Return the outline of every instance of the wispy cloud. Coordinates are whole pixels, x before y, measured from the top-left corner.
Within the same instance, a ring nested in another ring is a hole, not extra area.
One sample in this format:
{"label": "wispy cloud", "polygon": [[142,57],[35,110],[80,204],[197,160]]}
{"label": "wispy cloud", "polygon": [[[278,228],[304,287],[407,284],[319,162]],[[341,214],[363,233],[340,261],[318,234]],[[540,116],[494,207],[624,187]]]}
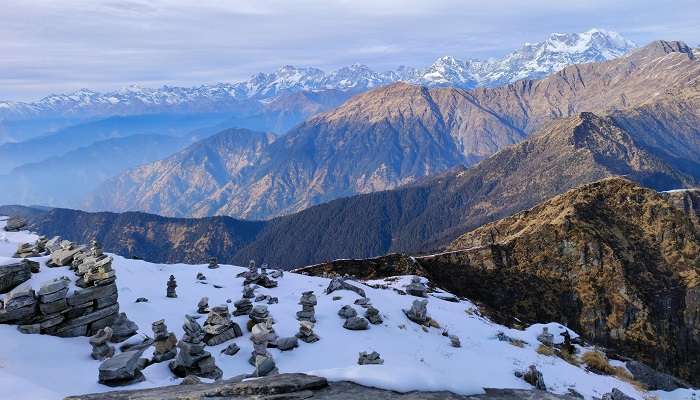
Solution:
{"label": "wispy cloud", "polygon": [[594,26],[618,31],[640,44],[657,38],[682,39],[693,45],[700,43],[700,29],[694,17],[700,14],[700,4],[695,0],[675,0],[673,7],[650,0],[569,0],[496,0],[488,2],[472,0],[238,0],[110,0],[106,1],[86,0],[5,0],[0,18],[0,80],[3,84],[0,99],[32,99],[55,91],[67,91],[86,86],[98,89],[111,89],[135,83],[146,84],[163,83],[185,85],[242,79],[257,71],[268,71],[285,64],[311,65],[330,70],[357,61],[378,69],[387,69],[402,65],[425,65],[442,55],[479,58],[502,55],[527,41],[537,42],[553,31],[571,32],[582,31]]}

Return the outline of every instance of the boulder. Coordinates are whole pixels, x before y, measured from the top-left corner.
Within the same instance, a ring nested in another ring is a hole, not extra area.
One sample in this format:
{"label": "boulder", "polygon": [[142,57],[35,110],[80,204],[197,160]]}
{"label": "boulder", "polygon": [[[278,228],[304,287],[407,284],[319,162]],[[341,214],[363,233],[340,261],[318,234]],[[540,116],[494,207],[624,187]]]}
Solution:
{"label": "boulder", "polygon": [[121,353],[103,362],[99,367],[99,383],[109,386],[123,386],[143,381],[145,379],[139,368],[140,361],[139,361],[142,351],[135,350]]}
{"label": "boulder", "polygon": [[27,226],[27,221],[25,219],[18,217],[10,217],[10,218],[6,220],[6,223],[4,227],[4,230],[8,232],[17,232],[21,230],[25,227]]}
{"label": "boulder", "polygon": [[682,388],[690,388],[690,384],[679,379],[671,375],[657,371],[645,364],[635,361],[628,361],[625,365],[629,372],[633,375],[634,379],[642,383],[650,390],[656,390],[671,391]]}
{"label": "boulder", "polygon": [[298,339],[295,337],[286,337],[282,338],[278,338],[276,342],[276,344],[277,348],[281,351],[286,351],[291,350],[297,347],[298,347]]}
{"label": "boulder", "polygon": [[338,311],[338,315],[342,318],[346,319],[350,318],[355,317],[357,316],[357,312],[352,306],[346,305],[345,305]]}
{"label": "boulder", "polygon": [[380,354],[374,351],[370,353],[364,352],[359,353],[358,364],[361,365],[372,365],[370,364],[380,365],[384,363],[384,360],[380,358]]}
{"label": "boulder", "polygon": [[31,278],[31,268],[28,264],[21,262],[9,264],[0,266],[0,293],[5,293],[13,289],[19,285],[27,281]]}
{"label": "boulder", "polygon": [[364,318],[355,316],[347,319],[343,325],[344,328],[350,330],[365,330],[369,329],[369,322]]}

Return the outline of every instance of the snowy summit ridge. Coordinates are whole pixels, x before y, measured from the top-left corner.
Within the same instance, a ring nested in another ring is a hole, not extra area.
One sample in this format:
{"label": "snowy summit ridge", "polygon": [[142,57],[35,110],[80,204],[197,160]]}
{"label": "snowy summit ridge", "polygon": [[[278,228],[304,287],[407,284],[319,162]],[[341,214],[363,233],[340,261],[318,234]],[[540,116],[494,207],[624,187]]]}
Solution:
{"label": "snowy summit ridge", "polygon": [[538,79],[562,69],[568,65],[609,60],[620,56],[635,48],[635,44],[615,32],[599,29],[592,29],[582,33],[553,33],[543,42],[527,44],[499,59],[479,60],[471,59],[463,60],[450,56],[439,57],[432,65],[425,68],[402,66],[392,71],[378,72],[363,64],[353,64],[328,73],[317,68],[286,65],[270,73],[261,72],[244,81],[189,87],[163,86],[159,88],[145,88],[133,86],[110,92],[99,93],[88,89],[82,89],[72,93],[50,95],[36,102],[27,103],[23,102],[0,101],[0,118],[20,119],[38,116],[73,115],[79,113],[94,115],[114,113],[154,112],[167,110],[210,111],[213,104],[235,104],[241,101],[270,99],[286,93],[335,89],[343,91],[362,91],[399,81],[428,86],[450,86],[468,89],[481,86],[492,87],[506,84],[522,79]]}

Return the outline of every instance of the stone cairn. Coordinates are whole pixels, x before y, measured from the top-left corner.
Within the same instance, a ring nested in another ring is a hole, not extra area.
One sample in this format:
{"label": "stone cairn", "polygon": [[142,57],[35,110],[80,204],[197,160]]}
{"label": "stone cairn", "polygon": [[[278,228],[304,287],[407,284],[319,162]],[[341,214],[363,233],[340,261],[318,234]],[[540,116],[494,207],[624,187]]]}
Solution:
{"label": "stone cairn", "polygon": [[407,294],[419,297],[427,297],[427,293],[428,289],[426,285],[422,283],[420,277],[414,276],[409,284],[405,288]]}
{"label": "stone cairn", "polygon": [[372,353],[362,352],[359,353],[358,364],[361,365],[380,365],[384,363],[384,360],[380,358],[380,354],[375,351],[370,352]]}
{"label": "stone cairn", "polygon": [[[95,242],[89,250],[83,246],[55,237],[50,240],[40,239],[34,244],[35,252],[50,253],[51,259],[46,263],[52,267],[69,266],[76,278],[65,276],[43,282],[36,293],[29,282],[33,270],[38,272],[38,263],[28,260],[23,260],[19,263],[0,266],[0,293],[6,293],[4,302],[0,302],[0,323],[5,323],[18,325],[18,330],[24,333],[39,333],[63,337],[92,336],[97,334],[101,329],[112,325],[117,317],[119,309],[116,278],[111,268],[111,258],[103,255]],[[68,296],[68,287],[73,280],[78,288]],[[86,282],[84,274],[91,271]],[[92,267],[88,270],[85,265],[86,261]]]}
{"label": "stone cairn", "polygon": [[203,281],[207,279],[205,275],[203,273],[199,272],[198,272],[196,276],[196,280],[199,281]]}
{"label": "stone cairn", "polygon": [[541,342],[543,344],[547,346],[552,346],[554,343],[554,335],[549,332],[548,327],[543,327],[541,333],[537,336],[537,340]]}
{"label": "stone cairn", "polygon": [[428,325],[429,319],[427,312],[427,300],[418,300],[414,300],[410,309],[408,310],[403,310],[404,314],[412,321],[418,324],[423,325]]}
{"label": "stone cairn", "polygon": [[252,285],[244,285],[243,288],[243,292],[242,297],[245,299],[250,299],[255,297],[254,291],[256,287]]}
{"label": "stone cairn", "polygon": [[164,320],[162,319],[152,323],[152,328],[154,336],[154,347],[155,347],[151,361],[153,363],[158,363],[175,358],[177,354],[177,338],[173,332],[169,332]]}
{"label": "stone cairn", "polygon": [[216,258],[214,257],[213,257],[209,259],[209,263],[208,268],[211,269],[215,269],[219,268],[219,266]]}
{"label": "stone cairn", "polygon": [[23,243],[19,245],[17,250],[13,256],[15,258],[39,257],[48,254],[46,247],[47,240],[45,236],[41,236],[33,243]]}
{"label": "stone cairn", "polygon": [[266,321],[255,324],[252,328],[250,339],[251,339],[253,346],[253,351],[249,360],[249,363],[255,367],[255,376],[266,376],[276,371],[276,366],[272,356],[268,353],[267,349],[271,340],[272,339],[276,340],[271,321],[267,320]]}
{"label": "stone cairn", "polygon": [[320,339],[318,335],[315,334],[313,330],[314,326],[314,322],[303,320],[299,321],[299,331],[295,336],[300,340],[306,343],[312,343],[317,341]]}
{"label": "stone cairn", "polygon": [[317,299],[313,292],[314,291],[307,291],[302,293],[299,303],[302,307],[302,310],[297,312],[296,315],[297,320],[302,321],[308,321],[314,323],[316,322],[315,315],[315,307],[317,304]]}
{"label": "stone cairn", "polygon": [[113,336],[112,334],[111,341],[114,343],[119,343],[124,341],[133,336],[137,333],[138,329],[138,325],[134,322],[128,319],[126,313],[122,312],[116,318],[112,324]]}
{"label": "stone cairn", "polygon": [[112,330],[110,327],[106,327],[99,330],[95,335],[90,337],[89,342],[92,346],[92,351],[91,355],[93,359],[101,361],[105,359],[113,356],[115,352],[115,348],[107,343],[112,337]]}
{"label": "stone cairn", "polygon": [[202,297],[198,303],[197,308],[197,313],[200,314],[205,314],[209,313],[208,297]]}
{"label": "stone cairn", "polygon": [[193,316],[187,315],[183,328],[185,333],[177,345],[179,349],[175,360],[171,361],[169,365],[170,370],[178,377],[183,378],[189,375],[212,379],[219,379],[224,373],[217,367],[214,359],[209,352],[204,350],[205,344],[203,340],[205,333],[197,322]]}
{"label": "stone cairn", "polygon": [[235,310],[233,311],[233,315],[236,316],[249,315],[253,308],[253,305],[249,298],[244,298],[240,300],[239,300],[234,303]]}
{"label": "stone cairn", "polygon": [[177,283],[175,278],[174,275],[170,275],[168,282],[167,281],[166,297],[171,298],[177,298],[176,287],[177,289]]}
{"label": "stone cairn", "polygon": [[212,307],[209,313],[208,317],[203,326],[205,334],[203,339],[206,344],[210,346],[214,346],[243,335],[242,331],[238,324],[232,321],[228,306],[224,304],[216,307]]}
{"label": "stone cairn", "polygon": [[365,330],[369,329],[369,324],[368,320],[362,317],[357,317],[357,312],[352,306],[346,305],[338,311],[338,315],[345,320],[343,327],[349,330]]}

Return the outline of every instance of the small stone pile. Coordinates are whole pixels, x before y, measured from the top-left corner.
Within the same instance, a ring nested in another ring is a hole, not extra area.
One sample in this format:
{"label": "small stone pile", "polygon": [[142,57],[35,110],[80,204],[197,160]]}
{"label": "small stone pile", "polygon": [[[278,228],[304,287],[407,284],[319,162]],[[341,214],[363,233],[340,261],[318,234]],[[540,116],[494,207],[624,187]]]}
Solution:
{"label": "small stone pile", "polygon": [[179,351],[175,359],[169,365],[170,370],[177,376],[183,378],[189,375],[194,375],[205,378],[214,379],[219,379],[224,373],[217,367],[214,359],[209,352],[204,350],[205,345],[203,341],[205,333],[202,328],[192,316],[187,315],[183,328],[185,333],[177,345]]}
{"label": "small stone pile", "polygon": [[256,324],[257,324],[271,320],[267,306],[263,305],[255,305],[249,315],[250,319]]}
{"label": "small stone pile", "polygon": [[40,236],[33,244],[29,243],[23,243],[19,245],[17,250],[13,257],[18,258],[37,257],[45,255],[48,253],[46,246],[47,240],[45,236]]}
{"label": "small stone pile", "polygon": [[[85,247],[79,246],[72,242],[67,240],[61,241],[58,249],[51,251],[51,257],[49,261],[47,261],[47,266],[51,267],[68,266],[72,264],[74,256],[85,249],[83,248]],[[47,244],[48,247],[48,241]]]}
{"label": "small stone pile", "polygon": [[242,331],[238,324],[232,321],[227,305],[222,305],[211,308],[208,317],[204,324],[203,329],[205,333],[203,341],[210,346],[214,346],[243,335]]}
{"label": "small stone pile", "polygon": [[317,304],[317,299],[313,291],[304,291],[298,303],[302,306],[302,310],[297,312],[296,315],[297,320],[302,321],[309,321],[314,323],[316,322],[315,315],[315,307]]}
{"label": "small stone pile", "polygon": [[151,361],[153,363],[158,363],[175,358],[177,354],[177,338],[173,332],[169,332],[164,320],[162,319],[152,323],[152,328],[154,336],[154,347],[155,347]]}
{"label": "small stone pile", "polygon": [[411,281],[405,288],[406,293],[418,297],[427,297],[427,293],[428,289],[426,285],[422,283],[420,277],[414,276]]}
{"label": "small stone pile", "polygon": [[321,338],[315,334],[313,330],[314,326],[314,322],[303,320],[299,321],[300,326],[298,333],[295,335],[298,339],[303,341],[306,343],[312,343],[317,341]]}
{"label": "small stone pile", "polygon": [[112,330],[110,327],[106,327],[99,330],[95,335],[90,337],[89,342],[92,346],[92,351],[91,355],[93,359],[101,361],[114,355],[115,349],[114,347],[108,344],[108,342],[112,337]]}
{"label": "small stone pile", "polygon": [[208,268],[211,269],[215,269],[219,268],[219,266],[216,258],[214,257],[213,257],[209,259],[209,263]]}
{"label": "small stone pile", "polygon": [[418,324],[423,325],[427,325],[429,318],[427,312],[427,308],[428,300],[414,300],[410,309],[408,310],[403,310],[404,314],[412,321]]}
{"label": "small stone pile", "polygon": [[138,325],[127,317],[126,313],[122,312],[116,318],[111,325],[113,332],[111,339],[112,343],[120,343],[128,339],[136,334],[138,330]]}
{"label": "small stone pile", "polygon": [[249,315],[253,308],[253,305],[249,298],[244,298],[240,300],[239,300],[234,303],[235,310],[233,311],[233,315],[236,316]]}
{"label": "small stone pile", "polygon": [[549,332],[548,327],[543,327],[541,333],[537,336],[537,340],[544,344],[544,345],[551,346],[554,344],[554,336],[553,334]]}
{"label": "small stone pile", "polygon": [[209,312],[208,297],[202,297],[198,303],[197,307],[197,313],[200,314],[206,314]]}
{"label": "small stone pile", "polygon": [[133,350],[121,353],[104,361],[99,367],[99,383],[112,387],[129,385],[146,380],[141,371],[144,363],[140,357],[144,350]]}
{"label": "small stone pile", "polygon": [[250,299],[255,297],[254,291],[256,287],[252,285],[244,285],[243,288],[243,292],[242,297],[246,299]]}
{"label": "small stone pile", "polygon": [[276,339],[271,327],[271,321],[267,321],[253,325],[250,338],[253,344],[253,351],[249,360],[249,363],[255,367],[255,376],[259,377],[268,375],[276,371],[276,365],[271,355],[267,352],[267,348],[272,338]]}
{"label": "small stone pile", "polygon": [[528,383],[536,388],[536,389],[546,391],[547,389],[543,377],[542,372],[538,371],[535,365],[530,365],[527,370],[523,372],[519,371],[515,372],[515,376],[521,378]]}
{"label": "small stone pile", "polygon": [[167,283],[166,293],[166,297],[171,298],[177,298],[176,289],[177,287],[177,283],[175,278],[174,275],[170,275],[169,279]]}
{"label": "small stone pile", "polygon": [[370,352],[372,353],[362,352],[359,353],[358,364],[361,365],[380,365],[384,363],[384,359],[381,359],[380,354],[375,351]]}
{"label": "small stone pile", "polygon": [[368,320],[362,317],[357,317],[357,312],[352,306],[346,305],[338,311],[338,315],[345,320],[343,327],[349,330],[365,330],[369,329],[369,325]]}
{"label": "small stone pile", "polygon": [[103,254],[101,247],[98,242],[93,241],[89,254],[81,253],[77,254],[74,258],[73,267],[80,278],[77,280],[76,285],[80,287],[103,286],[112,283],[116,280],[115,272],[112,268],[112,258]]}

